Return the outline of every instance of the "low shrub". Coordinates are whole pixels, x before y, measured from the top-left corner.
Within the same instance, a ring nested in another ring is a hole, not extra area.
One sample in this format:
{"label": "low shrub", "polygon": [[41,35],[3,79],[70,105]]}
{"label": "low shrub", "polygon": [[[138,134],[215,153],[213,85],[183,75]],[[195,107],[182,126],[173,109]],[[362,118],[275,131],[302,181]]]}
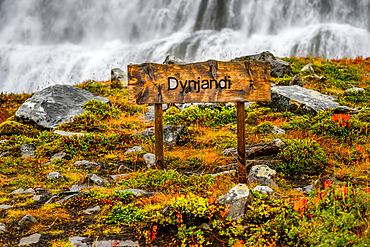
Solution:
{"label": "low shrub", "polygon": [[276,165],[275,169],[280,172],[288,176],[293,176],[304,175],[306,174],[311,175],[318,174],[328,163],[328,158],[324,151],[322,150],[317,142],[313,140],[307,139],[300,140],[300,139],[288,139],[284,142],[288,145],[280,151],[278,155],[283,161]]}

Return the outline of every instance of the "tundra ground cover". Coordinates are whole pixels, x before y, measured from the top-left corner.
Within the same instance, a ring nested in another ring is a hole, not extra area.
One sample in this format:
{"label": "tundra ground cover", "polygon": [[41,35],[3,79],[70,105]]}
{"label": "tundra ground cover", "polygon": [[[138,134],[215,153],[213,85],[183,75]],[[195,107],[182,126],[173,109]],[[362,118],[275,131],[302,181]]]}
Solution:
{"label": "tundra ground cover", "polygon": [[[47,130],[42,130],[36,135],[21,134],[1,137],[0,154],[10,152],[0,159],[0,204],[14,206],[7,210],[0,209],[0,223],[6,224],[8,232],[0,232],[0,245],[9,246],[18,245],[20,238],[35,233],[43,234],[40,244],[44,246],[69,246],[67,237],[84,236],[96,238],[129,236],[139,241],[141,245],[200,246],[365,246],[370,244],[369,173],[369,143],[368,126],[370,121],[369,112],[367,108],[354,115],[324,111],[315,116],[304,115],[298,116],[288,112],[277,112],[256,102],[246,110],[246,144],[272,141],[277,135],[270,133],[273,125],[283,128],[287,132],[278,136],[288,144],[278,156],[283,162],[274,167],[278,172],[273,197],[254,192],[254,202],[246,208],[245,215],[236,222],[226,217],[228,208],[218,204],[217,199],[238,183],[237,177],[229,174],[216,176],[208,174],[217,172],[217,167],[234,163],[236,158],[224,156],[222,150],[236,146],[235,108],[222,105],[217,109],[189,108],[181,112],[173,108],[165,113],[165,123],[186,125],[175,148],[164,149],[166,170],[148,169],[145,164],[143,154],[154,151],[154,141],[133,135],[153,125],[147,125],[141,117],[146,110],[145,106],[128,105],[127,100],[127,90],[122,88],[111,89],[109,82],[86,82],[77,86],[110,99],[111,105],[90,101],[84,107],[87,111],[72,122],[58,126],[60,130],[87,133],[91,135],[69,137],[56,135]],[[341,105],[362,108],[369,106],[370,66],[369,59],[346,59],[329,61],[319,58],[293,58],[284,58],[291,63],[294,72],[281,78],[272,78],[273,82],[279,85],[287,85],[294,75],[305,77],[310,75],[301,68],[310,63],[316,74],[326,78],[319,81],[309,76],[303,82],[302,86],[335,96]],[[86,182],[86,173],[93,173],[111,181],[103,188],[83,189],[84,193],[65,202],[53,201],[47,204],[34,200],[31,194],[12,194],[15,189],[46,188],[54,195],[67,190],[74,185]],[[1,95],[2,122],[13,115],[16,109],[29,95],[12,95]],[[312,184],[317,180],[321,181],[309,196],[293,189],[303,181],[307,184]],[[95,170],[83,170],[75,166],[75,162],[83,159],[98,162],[100,168]],[[17,222],[28,213],[36,217],[38,224],[24,228],[17,226]],[[22,158],[19,146],[23,144],[30,144],[36,148],[35,158]],[[67,179],[59,181],[49,181],[45,176],[53,170],[61,174]],[[135,195],[123,189],[138,189],[150,191],[151,195]],[[134,146],[142,146],[143,152],[125,154],[126,149]],[[68,156],[50,161],[50,157],[62,150]],[[100,211],[86,215],[83,210],[99,205]],[[353,86],[365,88],[366,92],[344,92]],[[119,167],[125,167],[125,175],[114,180],[109,176],[122,173]],[[326,178],[336,175],[337,184],[333,184]],[[251,189],[257,185],[251,184]]]}

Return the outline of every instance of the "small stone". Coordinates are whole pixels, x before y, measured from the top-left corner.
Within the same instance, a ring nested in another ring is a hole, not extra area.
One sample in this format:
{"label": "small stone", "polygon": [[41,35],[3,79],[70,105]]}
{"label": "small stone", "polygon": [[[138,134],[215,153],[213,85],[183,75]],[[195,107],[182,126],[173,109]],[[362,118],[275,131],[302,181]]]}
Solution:
{"label": "small stone", "polygon": [[50,172],[46,177],[47,179],[52,180],[60,180],[60,181],[65,179],[64,176],[63,176],[58,172]]}
{"label": "small stone", "polygon": [[125,189],[121,192],[131,192],[137,197],[143,195],[147,195],[152,194],[144,190],[136,189]]}
{"label": "small stone", "polygon": [[85,160],[80,160],[82,161],[77,161],[74,163],[75,167],[79,169],[90,170],[96,170],[101,168],[100,165],[95,162],[93,162]]}
{"label": "small stone", "polygon": [[307,71],[307,70],[313,73],[314,73],[314,70],[311,63],[310,63],[306,65],[301,69],[302,73],[303,71]]}
{"label": "small stone", "polygon": [[366,89],[357,87],[353,87],[344,91],[347,92],[365,92],[365,90]]}
{"label": "small stone", "polygon": [[19,246],[23,246],[27,245],[36,244],[40,241],[41,234],[35,233],[37,234],[30,235],[32,236],[25,237],[21,239],[20,240]]}
{"label": "small stone", "polygon": [[42,201],[40,200],[44,197],[41,195],[34,195],[33,198],[34,201]]}
{"label": "small stone", "polygon": [[168,55],[163,63],[164,64],[184,64],[186,63],[182,60],[172,55]]}
{"label": "small stone", "polygon": [[259,193],[269,194],[274,192],[273,189],[269,188],[271,187],[265,186],[257,186],[252,190],[254,191],[261,192]]}
{"label": "small stone", "polygon": [[202,224],[197,227],[197,228],[205,230],[210,230],[210,225],[206,223],[202,223]]}
{"label": "small stone", "polygon": [[234,219],[232,220],[237,220],[243,216],[245,211],[245,206],[250,204],[253,200],[253,196],[250,192],[248,188],[245,184],[238,184],[227,192],[227,193],[218,199],[219,204],[230,205],[229,210],[227,214],[229,218]]}
{"label": "small stone", "polygon": [[24,144],[20,146],[20,148],[22,155],[23,158],[34,158],[35,156],[34,151],[35,153],[36,148],[28,144]]}
{"label": "small stone", "polygon": [[12,194],[24,194],[24,189],[20,188],[21,189],[17,189],[13,191],[12,190]]}
{"label": "small stone", "polygon": [[142,152],[143,150],[141,146],[135,146],[131,148],[130,148],[124,152],[124,156],[126,154],[133,153]]}
{"label": "small stone", "polygon": [[13,207],[14,206],[6,205],[0,205],[0,210],[7,210]]}
{"label": "small stone", "polygon": [[258,185],[265,186],[269,186],[273,187],[277,185],[276,184],[273,179],[273,177],[276,175],[276,171],[270,168],[266,165],[257,165],[252,167],[248,176],[248,179],[249,183],[257,183]]}
{"label": "small stone", "polygon": [[36,224],[38,224],[38,222],[35,217],[29,214],[28,214],[24,216],[18,223],[19,226],[24,227]]}
{"label": "small stone", "polygon": [[238,172],[235,170],[228,170],[230,171],[225,171],[214,174],[211,175],[214,177],[219,176],[227,174],[228,176],[229,177],[230,177],[236,174]]}
{"label": "small stone", "polygon": [[0,233],[3,232],[7,232],[6,227],[6,225],[2,223],[0,223]]}
{"label": "small stone", "polygon": [[59,158],[62,159],[66,157],[68,155],[64,152],[59,152],[55,154],[50,158],[50,161],[54,161],[52,160],[57,159]]}
{"label": "small stone", "polygon": [[276,126],[274,126],[274,128],[271,132],[276,135],[283,134],[285,134],[285,130]]}
{"label": "small stone", "polygon": [[35,190],[37,194],[42,195],[46,195],[50,193],[47,189],[43,188],[36,188]]}
{"label": "small stone", "polygon": [[314,186],[312,185],[308,185],[304,187],[303,188],[303,192],[308,195],[310,194],[310,192],[314,190]]}
{"label": "small stone", "polygon": [[101,210],[100,206],[95,206],[95,207],[87,209],[83,211],[85,214],[92,214],[93,213]]}
{"label": "small stone", "polygon": [[8,151],[7,151],[5,152],[0,153],[0,158],[3,157],[5,157],[11,153]]}
{"label": "small stone", "polygon": [[53,130],[53,133],[61,136],[69,136],[69,137],[77,135],[77,136],[81,136],[90,135],[87,133],[82,133],[68,132],[59,130],[55,130],[54,132]]}
{"label": "small stone", "polygon": [[155,154],[149,153],[148,153],[143,156],[143,157],[147,166],[149,169],[153,167],[155,167],[156,163],[156,158]]}
{"label": "small stone", "polygon": [[128,174],[120,174],[116,175],[111,175],[111,178],[114,180],[116,180],[124,177],[131,176]]}
{"label": "small stone", "polygon": [[24,194],[29,194],[33,195],[37,193],[36,192],[33,188],[30,188],[26,190],[25,189]]}
{"label": "small stone", "polygon": [[88,174],[87,175],[86,177],[97,185],[99,186],[103,186],[108,184],[110,183],[106,180],[94,174],[90,174],[92,173]]}

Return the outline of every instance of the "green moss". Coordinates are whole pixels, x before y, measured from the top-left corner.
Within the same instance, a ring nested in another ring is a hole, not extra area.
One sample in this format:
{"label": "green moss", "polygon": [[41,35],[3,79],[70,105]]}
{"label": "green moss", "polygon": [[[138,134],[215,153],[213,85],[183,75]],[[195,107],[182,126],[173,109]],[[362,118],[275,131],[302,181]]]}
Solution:
{"label": "green moss", "polygon": [[32,126],[13,121],[8,120],[1,124],[0,125],[0,135],[18,135],[35,136],[39,134],[41,132],[40,131]]}

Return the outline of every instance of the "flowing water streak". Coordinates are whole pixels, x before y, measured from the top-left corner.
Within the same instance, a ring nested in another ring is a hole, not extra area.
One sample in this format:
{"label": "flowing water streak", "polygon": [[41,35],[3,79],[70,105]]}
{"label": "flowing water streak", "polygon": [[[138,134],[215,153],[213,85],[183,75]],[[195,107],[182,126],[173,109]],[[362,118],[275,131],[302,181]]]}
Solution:
{"label": "flowing water streak", "polygon": [[279,56],[321,56],[327,58],[370,56],[370,0],[247,0],[117,0],[0,0],[0,92],[33,92],[53,84],[76,84],[88,79],[103,80],[109,79],[110,69],[116,67],[126,69],[126,64],[150,61],[162,63],[167,54],[172,54],[189,61],[201,61],[211,59],[229,60],[237,56],[246,55],[268,50]]}

